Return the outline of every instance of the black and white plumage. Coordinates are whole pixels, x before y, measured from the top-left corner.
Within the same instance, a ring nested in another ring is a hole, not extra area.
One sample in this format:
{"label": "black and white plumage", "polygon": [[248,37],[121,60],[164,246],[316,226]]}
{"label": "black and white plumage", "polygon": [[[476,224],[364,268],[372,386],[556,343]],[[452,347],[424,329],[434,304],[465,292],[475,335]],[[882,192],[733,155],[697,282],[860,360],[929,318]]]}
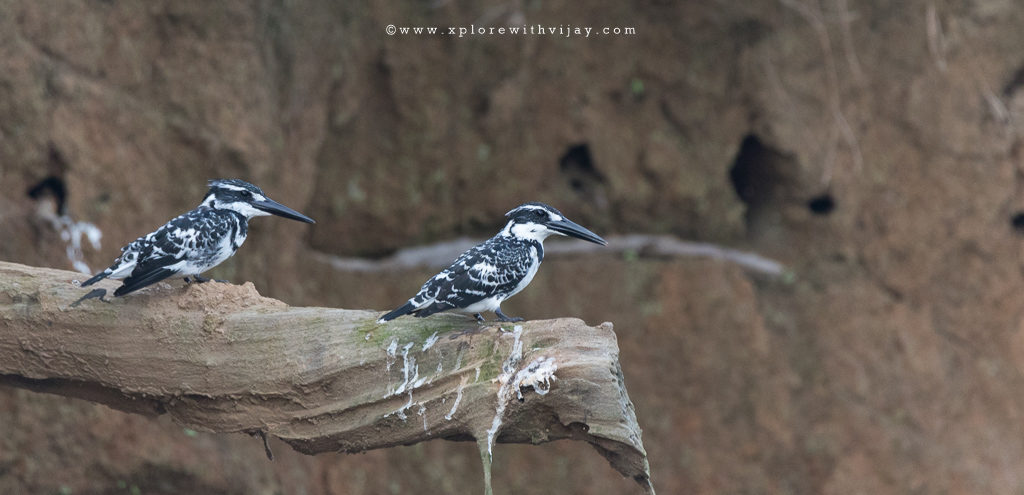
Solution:
{"label": "black and white plumage", "polygon": [[81,286],[88,286],[105,278],[126,279],[113,295],[122,296],[175,275],[194,278],[198,283],[207,281],[200,274],[218,265],[233,255],[246,239],[248,222],[254,216],[276,215],[309,223],[316,223],[313,219],[270,199],[256,186],[238,179],[224,179],[209,181],[210,188],[202,203],[196,208],[173,219],[152,233],[137,239],[121,249],[122,253],[110,267],[83,282]]}
{"label": "black and white plumage", "polygon": [[523,290],[533,279],[544,257],[543,241],[552,234],[566,235],[603,245],[608,244],[602,238],[566,218],[555,208],[537,201],[520,205],[507,213],[508,223],[497,235],[463,253],[447,268],[424,283],[420,291],[402,306],[382,316],[377,323],[382,323],[410,313],[421,318],[441,311],[458,310],[474,314],[478,320],[483,321],[480,312],[493,310],[500,321],[521,321],[523,318],[510,318],[501,311],[500,306],[503,301]]}

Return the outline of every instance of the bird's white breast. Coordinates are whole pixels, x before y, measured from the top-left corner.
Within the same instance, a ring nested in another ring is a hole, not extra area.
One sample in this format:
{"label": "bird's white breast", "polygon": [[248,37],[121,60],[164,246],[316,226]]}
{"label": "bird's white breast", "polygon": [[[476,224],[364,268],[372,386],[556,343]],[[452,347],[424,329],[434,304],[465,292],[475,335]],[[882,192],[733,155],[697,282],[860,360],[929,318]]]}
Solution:
{"label": "bird's white breast", "polygon": [[493,311],[499,308],[501,303],[506,298],[501,298],[497,296],[491,296],[493,297],[488,297],[470,305],[460,309],[456,308],[457,310],[470,313],[477,313],[485,311]]}
{"label": "bird's white breast", "polygon": [[233,245],[241,245],[245,239],[245,234],[238,233],[233,237],[226,234],[222,239],[208,250],[197,252],[191,256],[188,256],[184,265],[181,270],[181,275],[193,275],[200,274],[217,266],[232,256],[236,251]]}

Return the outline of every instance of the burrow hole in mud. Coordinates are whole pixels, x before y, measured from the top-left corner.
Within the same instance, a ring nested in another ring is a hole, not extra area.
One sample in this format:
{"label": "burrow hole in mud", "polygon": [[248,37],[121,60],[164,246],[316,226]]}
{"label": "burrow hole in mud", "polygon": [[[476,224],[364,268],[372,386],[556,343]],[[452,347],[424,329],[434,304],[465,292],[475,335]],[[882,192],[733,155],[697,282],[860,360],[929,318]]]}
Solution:
{"label": "burrow hole in mud", "polygon": [[595,166],[587,142],[569,146],[565,153],[559,158],[559,169],[567,179],[571,188],[578,192],[586,192],[605,182],[604,176]]}
{"label": "burrow hole in mud", "polygon": [[826,193],[810,199],[807,203],[807,206],[811,213],[824,216],[830,214],[835,210],[836,206],[835,200],[831,194]]}
{"label": "burrow hole in mud", "polygon": [[67,188],[63,176],[69,167],[67,160],[62,152],[54,143],[49,142],[47,157],[44,167],[49,172],[47,176],[29,188],[26,193],[29,197],[37,201],[49,198],[54,201],[58,215],[66,215],[67,203]]}
{"label": "burrow hole in mud", "polygon": [[66,213],[66,207],[67,192],[65,182],[60,178],[56,176],[48,176],[28,189],[26,194],[31,198],[38,201],[48,197],[54,200],[57,212],[60,216]]}
{"label": "burrow hole in mud", "polygon": [[1024,235],[1024,211],[1019,211],[1011,217],[1011,225],[1017,234]]}
{"label": "burrow hole in mud", "polygon": [[788,176],[792,173],[792,157],[764,144],[756,135],[748,134],[743,139],[729,172],[731,182],[738,197],[752,210],[780,198],[784,189],[790,181]]}

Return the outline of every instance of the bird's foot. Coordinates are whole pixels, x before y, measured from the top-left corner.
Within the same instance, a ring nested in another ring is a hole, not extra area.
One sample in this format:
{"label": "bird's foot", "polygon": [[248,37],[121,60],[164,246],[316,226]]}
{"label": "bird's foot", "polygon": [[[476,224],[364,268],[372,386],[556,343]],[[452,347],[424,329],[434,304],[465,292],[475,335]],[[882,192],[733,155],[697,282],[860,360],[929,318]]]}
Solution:
{"label": "bird's foot", "polygon": [[483,323],[486,321],[480,313],[476,313],[473,315],[478,323]]}
{"label": "bird's foot", "polygon": [[525,320],[521,317],[510,317],[504,314],[500,309],[495,309],[495,313],[497,316],[499,321],[504,322],[520,322]]}
{"label": "bird's foot", "polygon": [[104,297],[107,293],[106,289],[98,288],[92,290],[70,305],[70,307],[75,307],[77,306],[86,300],[95,298],[107,303],[111,301],[104,299]]}
{"label": "bird's foot", "polygon": [[[190,280],[188,276],[184,277],[186,283],[203,283],[211,281],[211,279],[200,276],[201,275],[192,275],[192,280]],[[227,283],[227,280],[217,279],[212,279],[214,281],[222,283]]]}

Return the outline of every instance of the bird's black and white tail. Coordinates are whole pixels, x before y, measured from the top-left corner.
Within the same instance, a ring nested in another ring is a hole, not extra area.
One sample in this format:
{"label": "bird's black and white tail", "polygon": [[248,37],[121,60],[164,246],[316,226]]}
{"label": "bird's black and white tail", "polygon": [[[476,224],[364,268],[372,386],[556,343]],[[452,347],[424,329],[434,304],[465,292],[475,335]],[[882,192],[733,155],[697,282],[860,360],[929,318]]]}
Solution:
{"label": "bird's black and white tail", "polygon": [[83,287],[91,285],[103,279],[108,277],[113,271],[109,268],[97,274],[85,281],[81,283],[82,288]]}
{"label": "bird's black and white tail", "polygon": [[172,276],[176,274],[178,270],[157,266],[143,268],[148,268],[137,274],[134,273],[125,279],[123,283],[114,293],[115,296],[119,297],[156,283]]}
{"label": "bird's black and white tail", "polygon": [[386,314],[377,320],[378,323],[386,322],[394,319],[411,313],[415,311],[415,306],[411,300],[400,307]]}

